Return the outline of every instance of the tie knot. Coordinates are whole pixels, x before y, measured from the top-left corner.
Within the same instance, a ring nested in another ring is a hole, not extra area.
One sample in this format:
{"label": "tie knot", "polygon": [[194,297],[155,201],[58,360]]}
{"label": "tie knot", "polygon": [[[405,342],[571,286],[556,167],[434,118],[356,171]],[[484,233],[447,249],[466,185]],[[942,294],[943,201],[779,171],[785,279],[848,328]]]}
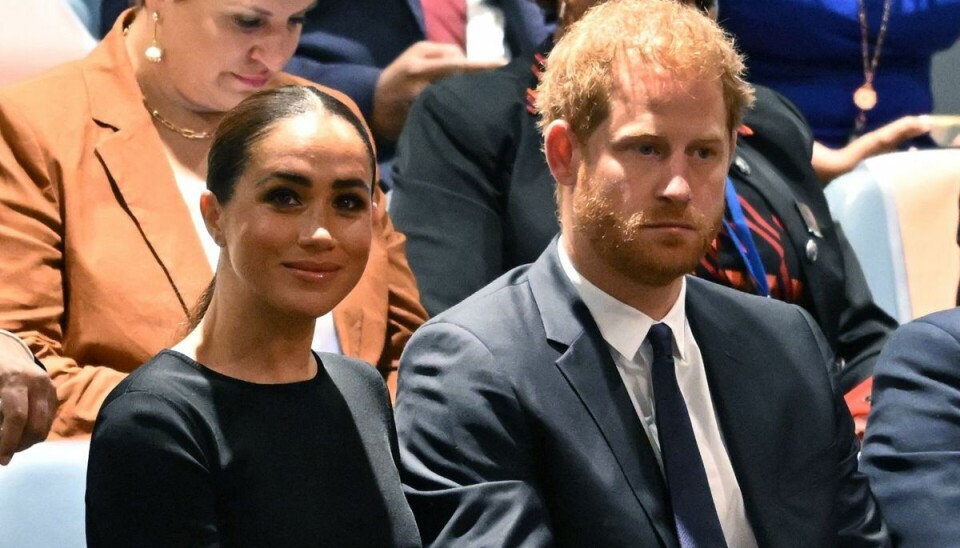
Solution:
{"label": "tie knot", "polygon": [[650,329],[647,338],[651,343],[653,350],[653,356],[654,360],[661,358],[672,358],[672,332],[669,326],[663,323],[655,323]]}

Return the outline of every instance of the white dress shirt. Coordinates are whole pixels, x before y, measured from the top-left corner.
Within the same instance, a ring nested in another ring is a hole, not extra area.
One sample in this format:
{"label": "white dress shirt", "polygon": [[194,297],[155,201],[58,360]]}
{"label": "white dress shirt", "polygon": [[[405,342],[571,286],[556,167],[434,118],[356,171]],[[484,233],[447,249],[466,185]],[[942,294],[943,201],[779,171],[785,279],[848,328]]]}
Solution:
{"label": "white dress shirt", "polygon": [[719,520],[728,546],[739,548],[754,548],[757,543],[746,515],[741,491],[728,456],[715,414],[702,357],[685,315],[686,278],[683,278],[679,297],[665,317],[657,322],[642,312],[616,299],[595,286],[578,273],[565,249],[563,236],[558,241],[558,252],[561,266],[590,312],[605,340],[662,471],[663,467],[657,430],[651,375],[652,345],[645,340],[652,324],[661,322],[669,326],[673,334],[673,349],[677,380],[688,410],[691,423],[704,466]]}
{"label": "white dress shirt", "polygon": [[505,20],[503,12],[500,8],[489,4],[486,0],[466,0],[466,55],[469,60],[510,60],[511,53],[505,39]]}

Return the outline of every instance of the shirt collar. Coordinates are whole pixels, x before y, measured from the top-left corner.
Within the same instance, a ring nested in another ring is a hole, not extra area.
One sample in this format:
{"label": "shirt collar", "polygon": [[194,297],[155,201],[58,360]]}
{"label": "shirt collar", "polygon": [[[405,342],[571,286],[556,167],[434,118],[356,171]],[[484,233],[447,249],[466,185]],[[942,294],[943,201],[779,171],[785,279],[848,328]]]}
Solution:
{"label": "shirt collar", "polygon": [[675,351],[681,360],[686,360],[685,351],[686,324],[685,307],[686,277],[683,277],[679,296],[669,311],[661,321],[657,322],[644,313],[616,299],[591,283],[577,271],[565,249],[563,234],[557,241],[559,261],[565,274],[589,310],[606,342],[628,360],[633,360],[645,339],[651,326],[656,323],[666,323],[672,330],[675,346]]}

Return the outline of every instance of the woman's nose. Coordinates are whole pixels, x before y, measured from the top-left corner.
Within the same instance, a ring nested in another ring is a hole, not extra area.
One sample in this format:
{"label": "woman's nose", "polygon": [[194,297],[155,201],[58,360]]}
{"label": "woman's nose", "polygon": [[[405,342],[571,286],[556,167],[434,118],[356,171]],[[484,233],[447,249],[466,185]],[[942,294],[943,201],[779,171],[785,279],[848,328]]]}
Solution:
{"label": "woman's nose", "polygon": [[291,30],[286,30],[279,31],[265,38],[253,47],[251,51],[251,57],[256,61],[262,64],[270,71],[275,73],[281,71],[293,55],[300,35],[299,28],[295,31]]}
{"label": "woman's nose", "polygon": [[330,232],[326,227],[319,223],[310,223],[301,233],[298,243],[304,247],[319,247],[324,248],[334,246],[334,241]]}

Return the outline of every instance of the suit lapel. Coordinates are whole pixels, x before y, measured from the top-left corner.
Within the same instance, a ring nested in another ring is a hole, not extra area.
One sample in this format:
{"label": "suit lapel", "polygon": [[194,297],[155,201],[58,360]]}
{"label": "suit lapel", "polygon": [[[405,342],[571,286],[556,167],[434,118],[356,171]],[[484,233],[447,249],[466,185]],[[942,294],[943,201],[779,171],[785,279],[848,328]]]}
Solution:
{"label": "suit lapel", "polygon": [[763,342],[748,336],[750,326],[737,323],[729,309],[705,294],[704,287],[708,283],[688,276],[686,307],[687,318],[703,359],[711,396],[724,443],[742,493],[747,513],[758,539],[766,538],[759,516],[765,514],[759,506],[769,491],[769,484],[776,476],[773,466],[780,458],[774,441],[783,437],[782,427],[756,411],[769,406],[762,399],[766,396],[762,387],[778,384],[773,368],[765,367]]}
{"label": "suit lapel", "polygon": [[542,319],[548,339],[565,347],[555,364],[575,392],[607,442],[633,492],[664,545],[670,545],[675,536],[664,481],[652,449],[606,345],[589,312],[562,271],[556,251],[557,240],[554,239],[544,254],[530,270],[530,285]]}
{"label": "suit lapel", "polygon": [[136,99],[141,93],[126,54],[122,35],[116,27],[91,55],[83,70],[93,118],[104,130],[95,144],[95,152],[102,164],[120,207],[129,215],[169,280],[174,291],[185,308],[191,307],[211,278],[212,274],[187,208],[176,186],[173,172],[166,158],[162,144],[144,106]]}
{"label": "suit lapel", "polygon": [[406,0],[406,3],[414,19],[422,37],[426,37],[426,29],[424,21],[424,16],[420,0]]}

